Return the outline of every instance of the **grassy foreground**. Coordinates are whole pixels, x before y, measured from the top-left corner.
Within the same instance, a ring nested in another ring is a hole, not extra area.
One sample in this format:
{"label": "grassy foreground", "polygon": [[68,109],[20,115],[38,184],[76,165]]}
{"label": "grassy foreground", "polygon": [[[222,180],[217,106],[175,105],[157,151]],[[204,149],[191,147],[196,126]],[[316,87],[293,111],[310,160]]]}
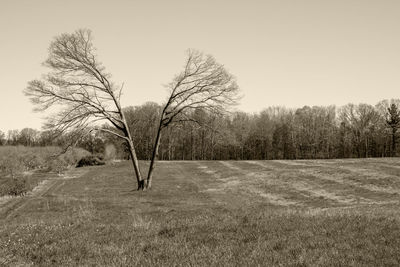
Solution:
{"label": "grassy foreground", "polygon": [[134,191],[135,183],[129,162],[122,162],[116,165],[84,168],[73,170],[64,177],[57,177],[35,193],[22,198],[11,199],[7,205],[0,206],[0,265],[109,266],[141,265],[186,266],[190,265],[213,266],[361,266],[398,266],[400,262],[400,218],[399,214],[400,188],[400,159],[365,159],[357,160],[270,161],[159,162],[155,174],[154,187],[151,191],[140,192]]}

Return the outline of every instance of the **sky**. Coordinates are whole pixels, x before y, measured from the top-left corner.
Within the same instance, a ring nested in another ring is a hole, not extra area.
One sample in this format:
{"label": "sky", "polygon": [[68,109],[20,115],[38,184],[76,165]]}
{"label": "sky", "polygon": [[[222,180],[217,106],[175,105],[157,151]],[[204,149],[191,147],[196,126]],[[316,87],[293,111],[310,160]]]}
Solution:
{"label": "sky", "polygon": [[183,68],[186,50],[192,48],[211,54],[235,76],[243,96],[237,109],[251,113],[260,111],[269,106],[301,107],[305,105],[313,106],[342,105],[349,103],[361,103],[374,104],[383,99],[400,98],[400,0],[241,0],[171,0],[167,1],[103,0],[0,0],[0,132],[27,127],[40,129],[48,113],[33,113],[33,106],[23,93],[28,81],[39,78],[49,71],[42,64],[47,58],[49,45],[54,37],[66,32],[71,33],[80,28],[87,28],[92,30],[99,60],[113,76],[112,80],[120,84],[124,83],[122,106],[140,105],[148,101],[162,103],[168,95],[165,87]]}

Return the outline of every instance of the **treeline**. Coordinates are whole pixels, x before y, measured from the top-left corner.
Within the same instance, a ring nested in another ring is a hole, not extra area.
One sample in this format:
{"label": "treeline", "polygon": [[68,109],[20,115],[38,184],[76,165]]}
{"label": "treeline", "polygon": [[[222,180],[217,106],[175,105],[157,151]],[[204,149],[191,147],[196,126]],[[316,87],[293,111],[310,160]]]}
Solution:
{"label": "treeline", "polygon": [[[398,152],[397,141],[397,130],[400,126],[400,100],[384,100],[374,106],[366,104],[349,104],[339,108],[332,106],[325,107],[317,106],[292,109],[281,107],[270,107],[257,114],[238,112],[223,115],[210,113],[203,110],[194,110],[186,115],[186,121],[164,129],[160,147],[159,156],[160,160],[186,160],[269,159],[307,159],[330,158],[373,157],[396,156]],[[158,104],[150,102],[140,106],[126,108],[125,112],[135,144],[136,151],[139,159],[148,160],[151,156],[161,108]],[[47,131],[40,132],[30,129],[24,129],[20,131],[10,131],[6,134],[0,132],[0,144],[33,146],[60,145],[66,144],[70,138],[66,134],[56,139],[52,139],[52,133]],[[97,133],[86,137],[79,141],[77,145],[93,153],[104,153],[105,147],[113,145],[117,148],[118,158],[128,157],[123,145],[120,141],[103,133]]]}
{"label": "treeline", "polygon": [[[325,107],[305,107],[297,109],[290,109],[282,107],[270,107],[257,114],[251,114],[239,112],[223,116],[208,113],[201,110],[194,110],[188,117],[187,122],[166,129],[163,135],[159,158],[166,160],[198,160],[251,159],[306,159],[329,158],[371,157],[397,156],[397,130],[400,124],[399,100],[384,100],[374,106],[366,104],[355,105],[351,104],[338,108],[333,106]],[[139,157],[143,159],[150,158],[157,120],[160,107],[152,102],[142,106],[129,108],[127,112]]]}

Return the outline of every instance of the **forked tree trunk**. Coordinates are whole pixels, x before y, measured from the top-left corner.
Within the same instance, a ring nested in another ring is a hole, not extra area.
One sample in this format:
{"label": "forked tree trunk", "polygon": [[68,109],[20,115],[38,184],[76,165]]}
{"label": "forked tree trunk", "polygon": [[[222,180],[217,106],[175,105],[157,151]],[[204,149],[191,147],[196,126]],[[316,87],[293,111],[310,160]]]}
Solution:
{"label": "forked tree trunk", "polygon": [[160,122],[160,126],[158,129],[154,147],[149,168],[146,187],[149,189],[151,188],[153,171],[155,166],[155,161],[157,160],[160,142],[161,136],[161,131],[162,129],[161,124]]}
{"label": "forked tree trunk", "polygon": [[[124,114],[120,105],[118,101],[114,100],[120,112],[123,125],[124,128],[123,131],[126,138],[125,140],[126,140],[128,146],[129,152],[134,169],[137,180],[138,187],[137,190],[143,190],[144,188],[144,182],[145,182],[141,175],[141,174],[137,157],[129,127]],[[114,95],[113,98],[115,99]]]}
{"label": "forked tree trunk", "polygon": [[138,187],[137,190],[143,190],[144,188],[144,180],[141,175],[140,171],[137,157],[133,144],[131,140],[128,141],[128,146],[129,152],[134,169],[136,175]]}

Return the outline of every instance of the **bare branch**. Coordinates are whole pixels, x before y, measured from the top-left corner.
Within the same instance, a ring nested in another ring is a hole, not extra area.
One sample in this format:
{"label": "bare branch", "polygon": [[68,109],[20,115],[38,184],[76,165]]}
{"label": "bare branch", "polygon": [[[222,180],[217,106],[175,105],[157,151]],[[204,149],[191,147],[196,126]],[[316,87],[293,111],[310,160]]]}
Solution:
{"label": "bare branch", "polygon": [[101,131],[112,134],[113,135],[123,139],[127,141],[128,141],[128,138],[117,133],[113,131],[103,128],[95,128],[96,130]]}
{"label": "bare branch", "polygon": [[[104,68],[96,59],[95,50],[92,44],[92,38],[90,30],[79,30],[72,34],[63,34],[55,39],[50,45],[49,56],[44,64],[54,70],[44,78],[46,79],[42,81],[36,80],[29,82],[28,86],[25,92],[36,106],[36,110],[41,111],[45,110],[56,105],[60,106],[61,112],[57,115],[53,117],[53,122],[58,118],[58,123],[52,123],[54,126],[62,128],[74,128],[78,125],[80,120],[86,120],[92,123],[96,121],[100,116],[107,120],[119,130],[123,130],[125,127],[121,112],[120,99],[115,97],[112,84],[109,80],[110,74],[106,73]],[[120,97],[122,87],[119,90]]]}
{"label": "bare branch", "polygon": [[196,50],[189,50],[187,59],[184,71],[175,77],[174,81],[170,84],[171,92],[170,96],[164,108],[162,116],[162,127],[168,126],[179,114],[183,113],[187,110],[196,109],[223,110],[230,105],[235,105],[238,99],[238,87],[233,76],[228,73],[222,65],[217,63],[213,57],[209,55],[204,55]]}

